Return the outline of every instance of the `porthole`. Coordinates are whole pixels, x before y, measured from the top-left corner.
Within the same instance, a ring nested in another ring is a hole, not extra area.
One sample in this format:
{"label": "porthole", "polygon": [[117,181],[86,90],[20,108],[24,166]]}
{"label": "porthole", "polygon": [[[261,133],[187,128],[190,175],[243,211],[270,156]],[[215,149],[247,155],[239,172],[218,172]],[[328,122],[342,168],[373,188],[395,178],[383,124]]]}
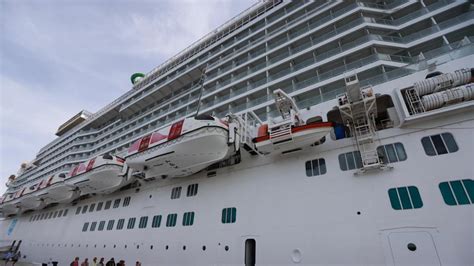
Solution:
{"label": "porthole", "polygon": [[206,246],[204,246],[206,245],[202,246],[202,250],[205,251],[206,250]]}
{"label": "porthole", "polygon": [[94,247],[95,248],[98,246],[95,244]]}
{"label": "porthole", "polygon": [[183,249],[184,250],[186,250],[186,246],[184,244]]}
{"label": "porthole", "polygon": [[102,246],[105,248],[106,248],[106,245]]}
{"label": "porthole", "polygon": [[229,251],[229,246],[226,245],[224,249],[226,250],[224,251]]}
{"label": "porthole", "polygon": [[169,248],[168,244],[167,246],[166,244],[165,249],[168,250]]}
{"label": "porthole", "polygon": [[139,245],[137,245],[136,248],[139,249]]}
{"label": "porthole", "polygon": [[414,252],[414,250],[415,252],[417,248],[415,244],[413,243],[409,243],[407,246],[407,247],[409,250]]}
{"label": "porthole", "polygon": [[86,244],[86,248],[88,248],[88,244]]}
{"label": "porthole", "polygon": [[152,198],[152,195],[150,193],[149,198]]}
{"label": "porthole", "polygon": [[127,245],[125,245],[124,248],[127,249]]}
{"label": "porthole", "polygon": [[358,210],[357,215],[361,215],[361,212],[359,211]]}
{"label": "porthole", "polygon": [[114,243],[113,248],[116,248],[116,245]]}
{"label": "porthole", "polygon": [[153,249],[153,245],[150,245],[150,250],[152,250]]}
{"label": "porthole", "polygon": [[80,243],[78,246],[79,247],[81,247]]}

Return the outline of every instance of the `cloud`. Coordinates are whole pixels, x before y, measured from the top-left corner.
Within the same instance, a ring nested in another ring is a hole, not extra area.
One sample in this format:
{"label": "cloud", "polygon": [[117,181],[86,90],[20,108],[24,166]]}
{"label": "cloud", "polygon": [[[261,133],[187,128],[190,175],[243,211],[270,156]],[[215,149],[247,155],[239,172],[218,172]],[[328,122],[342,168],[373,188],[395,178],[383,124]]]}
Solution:
{"label": "cloud", "polygon": [[0,194],[4,189],[2,179],[15,172],[22,161],[33,159],[40,148],[55,138],[54,133],[59,125],[81,110],[85,109],[94,112],[112,101],[131,88],[129,78],[131,74],[138,71],[147,72],[160,64],[255,2],[255,1],[204,0],[118,1],[17,1],[0,1],[0,103],[0,153]]}

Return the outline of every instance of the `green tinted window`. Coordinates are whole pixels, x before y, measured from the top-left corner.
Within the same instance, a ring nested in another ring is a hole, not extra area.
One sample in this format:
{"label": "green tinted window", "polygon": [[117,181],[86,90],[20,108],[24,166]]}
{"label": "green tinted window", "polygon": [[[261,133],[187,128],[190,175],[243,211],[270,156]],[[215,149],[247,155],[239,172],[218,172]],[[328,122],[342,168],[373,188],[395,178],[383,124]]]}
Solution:
{"label": "green tinted window", "polygon": [[160,215],[155,215],[153,218],[152,222],[152,226],[153,228],[157,228],[160,227],[161,221],[162,216]]}
{"label": "green tinted window", "polygon": [[422,208],[423,204],[420,194],[416,186],[410,186],[407,187],[392,188],[388,190],[388,193],[391,205],[394,210],[398,210],[413,209]]}
{"label": "green tinted window", "polygon": [[176,224],[177,218],[177,214],[170,214],[167,216],[167,220],[166,225],[168,227],[174,227]]}
{"label": "green tinted window", "polygon": [[182,224],[184,226],[189,226],[193,225],[194,221],[194,212],[186,212],[185,214],[184,212]]}
{"label": "green tinted window", "polygon": [[423,137],[421,141],[426,154],[430,156],[434,156],[439,155],[450,153],[457,152],[459,149],[455,140],[451,133],[445,133],[425,137]]}
{"label": "green tinted window", "polygon": [[471,179],[465,179],[461,180],[457,180],[445,182],[440,183],[439,186],[442,196],[446,204],[452,206],[459,205],[474,204],[474,181]]}
{"label": "green tinted window", "polygon": [[224,208],[222,211],[221,222],[225,224],[228,223],[235,223],[236,221],[236,209],[235,207],[232,207],[228,208]]}

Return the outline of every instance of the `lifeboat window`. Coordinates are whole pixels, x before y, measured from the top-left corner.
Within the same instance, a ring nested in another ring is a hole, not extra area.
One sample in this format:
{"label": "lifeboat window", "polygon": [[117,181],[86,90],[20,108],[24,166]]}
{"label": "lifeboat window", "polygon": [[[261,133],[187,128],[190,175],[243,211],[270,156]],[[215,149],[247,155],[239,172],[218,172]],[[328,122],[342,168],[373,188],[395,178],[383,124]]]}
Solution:
{"label": "lifeboat window", "polygon": [[470,179],[465,179],[461,180],[457,180],[439,183],[439,188],[445,203],[450,206],[461,205],[474,204],[474,180]]}
{"label": "lifeboat window", "polygon": [[88,205],[86,205],[82,207],[82,214],[86,213],[88,208]]}
{"label": "lifeboat window", "polygon": [[110,200],[105,202],[104,210],[106,210],[110,208],[111,206],[111,201]]}
{"label": "lifeboat window", "polygon": [[192,184],[188,186],[187,191],[187,197],[195,196],[197,194],[198,190],[198,184]]}
{"label": "lifeboat window", "polygon": [[418,188],[414,186],[410,186],[408,187],[404,187],[392,188],[388,190],[388,193],[391,205],[394,210],[398,210],[413,209],[422,208],[423,204]]}
{"label": "lifeboat window", "polygon": [[55,211],[53,215],[53,218],[56,218],[58,213],[58,211]]}
{"label": "lifeboat window", "polygon": [[354,151],[352,152],[344,153],[339,155],[338,160],[339,158],[340,169],[343,171],[352,170],[358,168],[362,168],[362,163],[361,156],[359,151]]}
{"label": "lifeboat window", "polygon": [[51,219],[53,214],[53,212],[50,212],[48,218],[49,219]]}
{"label": "lifeboat window", "polygon": [[321,175],[325,174],[327,170],[326,168],[325,159],[323,158],[319,158],[321,159],[316,159],[305,162],[306,174],[308,177]]}
{"label": "lifeboat window", "polygon": [[129,206],[131,197],[125,197],[123,203],[123,207]]}
{"label": "lifeboat window", "polygon": [[235,223],[236,221],[236,209],[235,207],[232,207],[228,208],[224,208],[222,211],[221,221],[223,224],[230,223]]}
{"label": "lifeboat window", "polygon": [[85,222],[87,223],[84,223],[82,230],[84,232],[86,232],[88,228],[89,224],[89,222]]}
{"label": "lifeboat window", "polygon": [[168,227],[174,227],[176,224],[177,218],[177,214],[170,214],[167,216],[167,220],[166,225]]}
{"label": "lifeboat window", "polygon": [[116,229],[118,230],[122,230],[124,226],[124,223],[125,219],[119,219],[117,223],[117,225]]}
{"label": "lifeboat window", "polygon": [[180,196],[182,187],[176,187],[172,189],[171,195],[171,199],[178,199]]}
{"label": "lifeboat window", "polygon": [[135,225],[136,218],[134,216],[133,218],[129,218],[127,226],[127,229],[133,229]]}
{"label": "lifeboat window", "polygon": [[160,215],[155,215],[152,220],[152,227],[155,228],[159,228],[161,223],[162,216]]}
{"label": "lifeboat window", "polygon": [[194,212],[185,212],[183,216],[182,225],[185,226],[192,226],[194,222]]}
{"label": "lifeboat window", "polygon": [[142,229],[147,227],[147,225],[148,217],[146,216],[144,216],[140,218],[139,224],[139,228]]}
{"label": "lifeboat window", "polygon": [[90,231],[95,231],[97,223],[98,222],[92,222],[90,227]]}
{"label": "lifeboat window", "polygon": [[102,210],[103,204],[103,202],[99,202],[97,205],[96,211],[98,211]]}
{"label": "lifeboat window", "polygon": [[451,133],[445,133],[441,134],[424,137],[421,140],[425,153],[429,156],[433,156],[445,154],[450,153],[457,152],[459,148],[458,147],[456,141]]}
{"label": "lifeboat window", "polygon": [[62,217],[63,211],[64,210],[59,210],[58,214],[58,218],[61,217]]}
{"label": "lifeboat window", "polygon": [[78,215],[80,213],[81,209],[80,205],[76,210],[75,214]]}
{"label": "lifeboat window", "polygon": [[67,216],[68,210],[69,209],[65,209],[63,215],[64,216],[62,217]]}
{"label": "lifeboat window", "polygon": [[94,203],[92,204],[91,204],[89,208],[89,212],[93,212],[96,204]]}
{"label": "lifeboat window", "polygon": [[105,221],[100,221],[98,228],[98,231],[103,231],[103,230],[105,226]]}
{"label": "lifeboat window", "polygon": [[407,157],[404,147],[402,143],[393,143],[395,144],[390,144],[384,145],[377,147],[377,151],[378,155],[381,159],[384,164],[393,163],[401,161],[406,161]]}

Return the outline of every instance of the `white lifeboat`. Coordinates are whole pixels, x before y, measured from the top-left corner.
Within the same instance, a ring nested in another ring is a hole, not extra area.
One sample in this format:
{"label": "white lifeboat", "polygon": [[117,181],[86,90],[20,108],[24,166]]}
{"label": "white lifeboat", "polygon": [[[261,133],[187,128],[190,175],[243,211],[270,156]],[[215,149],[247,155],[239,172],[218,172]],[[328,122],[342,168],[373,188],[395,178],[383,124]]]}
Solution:
{"label": "white lifeboat", "polygon": [[37,188],[41,185],[41,181],[37,183],[32,185],[23,189],[25,189],[20,199],[20,207],[22,211],[29,210],[33,209],[34,210],[40,209],[44,207],[44,202],[37,196],[35,192],[39,189]]}
{"label": "white lifeboat", "polygon": [[285,153],[302,149],[302,148],[318,142],[328,134],[329,134],[333,126],[333,122],[320,122],[306,123],[302,120],[297,106],[293,99],[280,89],[274,91],[275,104],[281,116],[280,121],[276,123],[261,125],[258,130],[258,136],[253,139],[256,148],[260,153],[267,154],[277,151],[280,152]]}
{"label": "white lifeboat", "polygon": [[65,181],[66,185],[78,188],[82,195],[93,193],[110,193],[118,189],[130,181],[127,177],[127,175],[122,173],[124,169],[124,159],[114,156],[106,154],[92,159],[75,167],[70,171],[66,180]]}
{"label": "white lifeboat", "polygon": [[3,216],[7,216],[19,213],[20,209],[17,205],[15,199],[15,195],[19,192],[14,192],[16,193],[8,193],[4,195],[2,201],[0,201],[0,209],[3,215]]}
{"label": "white lifeboat", "polygon": [[79,195],[79,191],[72,186],[68,185],[64,182],[66,175],[65,173],[60,173],[48,177],[42,180],[37,187],[37,191],[33,194],[36,198],[41,200],[46,205],[53,203],[68,203],[80,196]]}
{"label": "white lifeboat", "polygon": [[170,126],[157,131],[138,140],[131,145],[128,151],[126,158],[127,165],[132,168],[141,171],[145,173],[145,178],[163,177],[177,177],[190,175],[202,170],[214,163],[222,160],[228,157],[230,150],[228,143],[228,126],[217,118],[206,115],[199,116],[185,119],[177,122]]}

